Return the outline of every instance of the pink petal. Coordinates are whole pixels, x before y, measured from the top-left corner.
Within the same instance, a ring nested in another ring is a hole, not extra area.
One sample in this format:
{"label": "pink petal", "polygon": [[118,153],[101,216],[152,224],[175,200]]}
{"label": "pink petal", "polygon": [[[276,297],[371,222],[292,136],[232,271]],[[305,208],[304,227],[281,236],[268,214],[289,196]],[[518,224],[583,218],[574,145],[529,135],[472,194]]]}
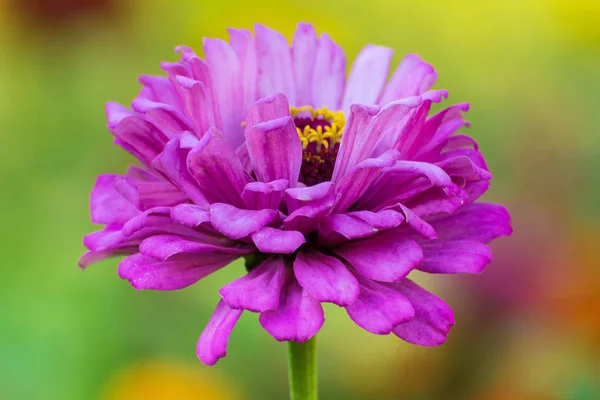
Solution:
{"label": "pink petal", "polygon": [[255,24],[255,29],[258,69],[257,84],[259,97],[271,96],[277,93],[284,93],[288,98],[292,104],[296,104],[296,94],[294,80],[291,52],[286,39],[282,34],[269,28],[259,24]]}
{"label": "pink petal", "polygon": [[220,300],[212,317],[199,339],[196,350],[197,355],[202,362],[211,366],[215,364],[218,360],[226,355],[227,346],[230,335],[234,327],[243,311],[232,309],[222,300]]}
{"label": "pink petal", "polygon": [[364,329],[372,333],[382,335],[386,335],[392,332],[397,325],[410,320],[415,314],[415,310],[409,300],[403,295],[385,286],[361,277],[357,276],[358,282],[360,285],[360,294],[354,303],[346,307],[347,312],[351,319],[358,325]]}
{"label": "pink petal", "polygon": [[301,105],[312,105],[312,86],[308,83],[312,81],[312,77],[314,69],[315,59],[317,53],[318,43],[316,34],[312,24],[300,22],[298,25],[294,35],[292,49],[292,57],[296,91],[296,104]]}
{"label": "pink petal", "polygon": [[251,161],[258,180],[266,182],[282,179],[289,181],[290,186],[293,187],[297,184],[302,160],[302,146],[293,121],[292,117],[284,117],[273,120],[257,124],[247,132],[246,138]]}
{"label": "pink petal", "polygon": [[437,78],[437,74],[431,65],[427,64],[418,56],[414,54],[410,54],[405,57],[392,76],[389,82],[383,92],[380,100],[380,104],[384,104],[399,99],[412,96],[420,95],[427,91],[435,82]]}
{"label": "pink petal", "polygon": [[347,306],[353,303],[359,295],[359,287],[358,282],[354,276],[340,260],[317,251],[305,252],[300,251],[297,256],[294,262],[294,273],[299,284],[320,302],[331,302],[340,306]]}
{"label": "pink petal", "polygon": [[174,260],[162,261],[138,253],[126,258],[119,263],[118,272],[120,277],[129,281],[134,288],[140,290],[178,290],[190,286],[203,278],[220,269],[239,257],[239,255],[220,253],[206,253],[189,256]]}
{"label": "pink petal", "polygon": [[281,293],[286,277],[286,268],[282,257],[270,257],[243,277],[237,279],[221,288],[219,292],[223,299],[230,308],[247,310],[253,312],[264,312],[270,310],[276,310],[279,306]]}
{"label": "pink petal", "polygon": [[370,279],[387,282],[393,282],[401,280],[420,264],[423,258],[423,253],[418,243],[408,237],[405,233],[397,231],[386,231],[378,235],[344,244],[333,251],[343,258],[364,276]]}
{"label": "pink petal", "polygon": [[222,131],[229,145],[235,149],[243,142],[243,131],[241,124],[244,119],[246,110],[243,103],[242,80],[242,73],[240,61],[236,54],[229,44],[223,40],[217,39],[203,38],[203,45],[208,65],[209,65],[214,87],[214,92],[216,95],[223,125]]}
{"label": "pink petal", "polygon": [[214,228],[228,237],[232,239],[238,239],[243,238],[257,231],[274,220],[277,215],[277,211],[272,209],[258,210],[245,210],[237,208],[228,204],[220,203],[214,203],[210,208],[211,222]]}
{"label": "pink petal", "polygon": [[114,189],[114,184],[115,180],[121,178],[117,175],[109,174],[103,174],[98,176],[95,184],[90,196],[91,219],[94,224],[122,224],[140,213],[136,207]]}
{"label": "pink petal", "polygon": [[252,234],[252,240],[260,252],[265,253],[288,254],[294,253],[300,246],[306,242],[303,234],[297,231],[282,230],[268,227],[265,227]]}
{"label": "pink petal", "polygon": [[[344,91],[346,79],[346,59],[342,48],[338,45],[324,32],[320,38],[314,59],[314,70],[312,74],[312,79],[309,84],[303,83],[306,87],[311,88],[312,96],[306,104],[316,107],[326,107],[332,110],[339,110],[341,107],[341,102]],[[301,84],[296,86],[300,88]]]}
{"label": "pink petal", "polygon": [[492,253],[490,248],[484,244],[479,242],[470,240],[448,241],[443,241],[438,239],[421,243],[424,256],[423,260],[418,269],[424,272],[433,273],[449,274],[456,273],[481,273],[485,267],[492,259]]}
{"label": "pink petal", "polygon": [[454,315],[451,309],[444,301],[420,287],[410,280],[407,279],[400,283],[389,285],[396,291],[407,297],[412,304],[415,310],[415,315],[413,319],[408,322],[400,324],[394,329],[393,333],[402,339],[410,343],[425,346],[436,346],[444,343],[446,339],[450,329],[454,324]]}
{"label": "pink petal", "polygon": [[262,182],[251,182],[246,185],[243,190],[241,196],[247,208],[256,210],[265,209],[278,209],[284,194],[285,188],[286,190],[289,184],[287,180],[282,179],[266,183]]}
{"label": "pink petal", "polygon": [[257,56],[255,43],[251,33],[248,30],[242,29],[227,28],[230,35],[230,44],[237,55],[241,65],[242,87],[242,102],[244,110],[257,99],[256,91],[257,71]]}
{"label": "pink petal", "polygon": [[205,197],[210,203],[217,202],[225,202],[238,207],[243,207],[243,202],[241,198],[241,194],[244,187],[250,180],[239,159],[224,140],[221,134],[216,129],[211,128],[190,152],[187,158],[187,165],[189,171],[200,187]]}
{"label": "pink petal", "polygon": [[307,291],[301,287],[290,272],[281,294],[279,309],[261,313],[259,321],[265,330],[278,341],[291,341],[304,342],[317,334],[324,322],[324,314],[320,303]]}
{"label": "pink petal", "polygon": [[346,113],[350,110],[350,106],[354,104],[364,104],[368,105],[376,103],[386,82],[389,71],[391,58],[393,54],[393,50],[385,47],[373,45],[367,45],[358,55],[354,62],[350,72],[342,106],[342,110]]}

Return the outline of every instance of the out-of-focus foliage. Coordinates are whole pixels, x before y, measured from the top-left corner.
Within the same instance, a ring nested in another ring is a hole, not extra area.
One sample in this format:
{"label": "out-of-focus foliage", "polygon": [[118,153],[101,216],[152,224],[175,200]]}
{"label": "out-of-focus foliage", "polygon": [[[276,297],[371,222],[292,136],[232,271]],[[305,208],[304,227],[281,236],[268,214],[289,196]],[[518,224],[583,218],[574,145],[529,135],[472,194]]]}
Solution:
{"label": "out-of-focus foliage", "polygon": [[174,60],[173,46],[186,43],[201,52],[202,36],[226,37],[226,26],[251,27],[254,22],[266,23],[290,36],[298,20],[310,21],[340,42],[351,60],[365,43],[378,43],[396,49],[395,64],[408,52],[417,52],[439,70],[438,88],[450,89],[449,102],[470,101],[471,133],[479,142],[496,177],[486,200],[506,203],[513,214],[515,234],[494,244],[495,260],[481,276],[418,279],[438,290],[455,309],[457,323],[445,347],[416,348],[391,337],[376,337],[358,329],[338,307],[326,307],[327,322],[319,338],[321,392],[324,399],[591,400],[600,398],[600,253],[598,249],[600,166],[600,3],[594,0],[425,1],[383,0],[367,1],[218,1],[0,0],[0,199],[2,270],[0,293],[0,399],[105,400],[166,398],[181,399],[283,399],[287,388],[285,346],[272,340],[260,327],[254,315],[243,315],[231,339],[228,356],[211,370],[195,360],[194,345],[217,302],[219,285],[244,273],[239,262],[188,289],[173,293],[135,292],[115,274],[116,260],[104,262],[81,273],[75,263],[83,248],[80,237],[90,230],[87,197],[97,173],[123,171],[132,158],[111,144],[102,108],[107,100],[128,103],[138,91],[137,74],[159,72],[159,60]]}

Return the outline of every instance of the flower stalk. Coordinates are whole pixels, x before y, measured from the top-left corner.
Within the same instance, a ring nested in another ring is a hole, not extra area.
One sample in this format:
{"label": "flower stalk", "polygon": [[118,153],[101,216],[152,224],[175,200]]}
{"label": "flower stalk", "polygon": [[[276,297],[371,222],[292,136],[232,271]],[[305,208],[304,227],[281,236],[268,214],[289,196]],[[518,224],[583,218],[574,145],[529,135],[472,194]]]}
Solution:
{"label": "flower stalk", "polygon": [[317,371],[316,348],[316,336],[314,336],[304,343],[300,343],[293,341],[288,341],[288,366],[289,378],[290,400],[317,400]]}

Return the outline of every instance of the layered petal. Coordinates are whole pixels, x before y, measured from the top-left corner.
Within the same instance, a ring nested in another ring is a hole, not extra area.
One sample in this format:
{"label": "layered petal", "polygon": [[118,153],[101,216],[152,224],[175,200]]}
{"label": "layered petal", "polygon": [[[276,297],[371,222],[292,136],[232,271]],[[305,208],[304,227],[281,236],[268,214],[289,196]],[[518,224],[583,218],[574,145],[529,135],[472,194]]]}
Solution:
{"label": "layered petal", "polygon": [[368,238],[344,244],[333,250],[337,254],[343,258],[364,276],[370,279],[387,282],[399,281],[408,275],[423,260],[423,253],[419,244],[405,235],[402,231],[391,230]]}
{"label": "layered petal", "polygon": [[293,188],[298,181],[302,159],[302,147],[292,117],[284,117],[273,120],[257,124],[251,129],[247,131],[246,139],[250,158],[255,173],[258,179],[263,182],[268,182],[281,179],[286,179]]}
{"label": "layered petal", "polygon": [[286,39],[282,34],[269,28],[259,24],[255,24],[255,29],[257,56],[258,73],[257,78],[257,85],[259,97],[271,96],[277,93],[285,93],[292,104],[296,104],[296,90],[293,70],[292,55]]}
{"label": "layered petal", "polygon": [[240,239],[252,234],[265,226],[274,220],[277,215],[277,211],[272,209],[256,210],[243,210],[224,203],[214,203],[210,208],[211,224],[215,229],[231,239]]}
{"label": "layered petal", "polygon": [[130,256],[121,261],[118,268],[118,272],[120,277],[129,281],[134,288],[140,290],[179,290],[191,285],[235,260],[239,255],[223,253],[206,253],[190,255],[186,257],[163,261],[137,253]]}
{"label": "layered petal", "polygon": [[406,341],[413,344],[425,346],[436,346],[444,343],[447,337],[449,331],[454,324],[454,315],[450,307],[442,300],[436,296],[425,290],[410,280],[407,279],[400,283],[390,285],[395,291],[404,295],[410,301],[414,308],[415,312],[414,318],[407,322],[398,325],[393,331],[394,334]]}
{"label": "layered petal", "polygon": [[197,355],[201,361],[207,365],[214,365],[218,360],[226,355],[227,346],[230,335],[234,327],[243,311],[230,308],[223,300],[220,300],[208,324],[199,339],[196,350]]}
{"label": "layered petal", "polygon": [[252,240],[259,251],[263,253],[286,254],[293,254],[300,246],[306,242],[304,235],[298,231],[282,230],[269,227],[265,227],[252,234]]}
{"label": "layered petal", "polygon": [[342,110],[346,113],[350,110],[350,106],[354,104],[364,104],[368,105],[376,103],[384,86],[388,76],[391,58],[393,54],[393,50],[385,47],[373,45],[367,45],[358,55],[354,62],[350,72],[342,106]]}
{"label": "layered petal", "polygon": [[423,61],[420,57],[415,54],[410,54],[405,56],[401,63],[397,68],[385,88],[380,99],[380,104],[386,104],[395,100],[407,97],[421,95],[431,88],[437,79],[437,74],[433,67]]}
{"label": "layered petal", "polygon": [[241,194],[242,199],[245,205],[249,209],[257,210],[264,209],[278,209],[283,198],[285,189],[287,189],[289,185],[288,181],[284,179],[279,179],[268,183],[262,182],[249,182],[244,188]]}
{"label": "layered petal", "polygon": [[218,202],[226,202],[237,207],[243,207],[241,194],[245,186],[250,180],[239,159],[223,139],[221,133],[212,127],[189,153],[187,159],[188,170],[197,183],[207,201],[211,203]]}
{"label": "layered petal", "polygon": [[[312,85],[307,83],[312,82],[313,74],[315,70],[315,61],[317,56],[318,42],[317,36],[314,28],[312,24],[304,23],[300,22],[298,25],[293,37],[292,52],[293,71],[295,79],[296,95],[296,104],[301,105],[312,105],[312,93],[313,89]],[[317,88],[319,92],[323,88]]]}
{"label": "layered petal", "polygon": [[317,334],[324,322],[324,314],[320,302],[313,297],[307,290],[302,288],[291,273],[289,273],[284,287],[281,293],[279,309],[261,313],[259,321],[265,330],[278,341],[289,341],[304,342]]}
{"label": "layered petal", "polygon": [[281,257],[270,257],[243,277],[237,279],[221,288],[219,292],[223,299],[229,307],[236,309],[241,309],[256,312],[264,312],[270,310],[275,310],[279,307],[280,303],[281,292],[285,282],[286,274],[286,270],[284,262]]}
{"label": "layered petal", "polygon": [[364,329],[372,333],[382,335],[386,335],[392,332],[396,326],[412,319],[415,314],[415,310],[409,299],[402,294],[383,285],[361,277],[357,275],[357,278],[360,285],[360,293],[356,301],[346,308],[348,314],[355,323]]}
{"label": "layered petal", "polygon": [[359,288],[358,281],[342,262],[336,258],[329,256],[317,251],[300,251],[296,257],[293,268],[295,276],[299,284],[313,296],[317,300],[323,302],[331,302],[340,306],[346,306],[351,305],[355,301],[359,294]]}
{"label": "layered petal", "polygon": [[[314,68],[310,82],[307,86],[311,89],[311,96],[310,100],[307,104],[316,107],[326,107],[332,110],[339,110],[341,107],[342,96],[344,92],[346,73],[346,59],[342,48],[338,45],[324,32],[320,38],[314,59]],[[304,105],[299,100],[298,105]],[[298,89],[301,86],[297,85]]]}
{"label": "layered petal", "polygon": [[94,224],[122,224],[126,222],[131,218],[141,213],[136,207],[118,192],[114,187],[114,182],[120,178],[118,175],[108,174],[103,174],[98,177],[91,193],[90,200],[91,219]]}

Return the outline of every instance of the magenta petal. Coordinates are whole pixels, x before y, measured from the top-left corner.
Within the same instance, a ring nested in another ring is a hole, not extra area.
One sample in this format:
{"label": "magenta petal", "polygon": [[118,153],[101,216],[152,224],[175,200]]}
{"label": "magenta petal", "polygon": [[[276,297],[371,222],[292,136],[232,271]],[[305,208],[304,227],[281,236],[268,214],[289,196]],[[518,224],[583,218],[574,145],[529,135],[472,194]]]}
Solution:
{"label": "magenta petal", "polygon": [[209,253],[218,252],[241,256],[250,253],[253,249],[249,246],[243,246],[238,244],[225,242],[220,245],[209,243],[205,243],[188,239],[175,235],[155,235],[146,239],[140,244],[139,249],[141,254],[164,261],[169,259],[176,255],[184,255],[187,253]]}
{"label": "magenta petal", "polygon": [[219,292],[223,299],[231,308],[240,309],[256,312],[264,312],[270,310],[275,310],[279,307],[281,291],[285,282],[286,274],[286,268],[282,257],[270,257],[248,273],[248,274],[224,286]]}
{"label": "magenta petal", "polygon": [[299,285],[294,277],[290,274],[282,291],[280,301],[280,305],[277,310],[267,311],[260,314],[259,321],[265,330],[278,341],[291,341],[304,342],[317,334],[324,322],[324,314],[321,304],[306,290]]}
{"label": "magenta petal", "polygon": [[292,213],[300,208],[323,200],[330,197],[333,191],[333,184],[330,182],[323,182],[312,186],[306,187],[289,188],[285,192],[285,197],[288,213]]}
{"label": "magenta petal", "polygon": [[257,56],[255,43],[251,33],[248,30],[242,29],[227,28],[230,35],[230,44],[237,55],[240,61],[242,69],[241,75],[242,79],[243,104],[244,112],[248,105],[255,101],[256,97],[257,61]]}
{"label": "magenta petal", "polygon": [[220,203],[215,203],[210,207],[211,222],[214,228],[228,237],[232,239],[238,239],[243,238],[257,231],[274,220],[277,215],[277,210],[268,209],[260,210],[245,210],[237,208],[228,204]]}
{"label": "magenta petal", "polygon": [[[296,95],[296,104],[301,105],[312,105],[312,86],[306,83],[311,82],[314,69],[314,63],[318,46],[318,42],[315,30],[312,24],[300,22],[294,34],[292,48],[292,52],[293,70],[295,79]],[[323,103],[317,107],[325,106]],[[319,92],[323,89],[319,87]]]}
{"label": "magenta petal", "polygon": [[246,185],[243,190],[241,196],[244,203],[247,208],[255,210],[266,209],[278,209],[284,194],[285,189],[287,189],[289,182],[286,180],[281,179],[266,183],[262,182],[251,182]]}
{"label": "magenta petal", "polygon": [[404,220],[404,216],[399,212],[392,210],[384,210],[376,213],[365,211],[352,212],[343,214],[336,214],[325,217],[321,222],[319,228],[319,233],[320,237],[326,238],[334,232],[343,236],[346,240],[350,240],[362,238],[374,235],[383,230],[395,228],[401,225]]}
{"label": "magenta petal", "polygon": [[172,208],[170,215],[172,219],[186,226],[190,227],[195,228],[206,222],[210,222],[210,211],[206,208],[201,207],[193,204],[181,204]]}
{"label": "magenta petal", "polygon": [[185,257],[177,260],[163,261],[137,253],[126,258],[119,263],[118,272],[120,277],[129,281],[134,288],[140,290],[178,290],[191,285],[228,264],[240,256],[221,253],[207,253]]}
{"label": "magenta petal", "polygon": [[344,133],[336,159],[332,178],[331,182],[338,182],[355,164],[351,163],[356,161],[356,157],[353,156],[355,150],[361,146],[360,138],[369,122],[381,109],[377,106],[373,106],[353,105],[349,116],[347,116],[347,122],[344,129]]}
{"label": "magenta petal", "polygon": [[260,252],[265,253],[288,254],[294,253],[300,246],[306,242],[303,234],[297,231],[282,230],[268,227],[265,227],[252,234],[252,240]]}
{"label": "magenta petal", "polygon": [[246,111],[241,91],[242,77],[241,63],[235,52],[227,42],[219,39],[203,38],[203,46],[207,62],[210,68],[214,90],[217,100],[223,126],[222,131],[229,145],[234,149],[243,143],[243,130],[240,123],[244,118]]}
{"label": "magenta petal", "polygon": [[143,211],[152,208],[160,206],[171,206],[179,204],[188,200],[186,196],[178,189],[169,182],[156,180],[150,181],[144,181],[127,177],[120,177],[115,180],[113,185],[116,191],[124,197],[138,209]]}
{"label": "magenta petal", "polygon": [[252,128],[259,123],[266,122],[284,117],[290,117],[290,106],[287,98],[283,93],[279,93],[272,96],[262,98],[252,104],[248,108],[246,120],[246,127],[245,129],[246,141],[251,133]]}
{"label": "magenta petal", "polygon": [[207,205],[208,202],[190,173],[187,166],[187,158],[190,151],[198,142],[197,138],[189,132],[183,132],[173,136],[164,149],[162,153],[153,160],[152,165],[173,183],[197,205]]}
{"label": "magenta petal", "polygon": [[350,106],[354,104],[364,104],[368,105],[376,103],[385,84],[388,76],[391,58],[393,54],[393,50],[389,48],[369,44],[363,48],[356,58],[353,64],[350,72],[342,106],[342,110],[346,113],[350,110]]}
{"label": "magenta petal", "polygon": [[[420,105],[421,100],[418,96],[405,99],[390,103],[385,106],[374,116],[369,121],[363,129],[349,129],[344,135],[342,142],[343,149],[340,149],[341,156],[344,157],[344,162],[339,164],[341,169],[344,164],[347,171],[359,163],[369,158],[379,155],[390,148],[386,148],[378,154],[373,154],[378,144],[390,134],[398,130],[402,122],[412,109]],[[348,143],[343,143],[348,139]],[[355,106],[352,110],[356,110]],[[346,136],[347,133],[351,134]]]}
{"label": "magenta petal", "polygon": [[380,175],[383,169],[392,166],[396,161],[398,154],[395,150],[391,150],[376,158],[368,159],[363,161],[350,170],[337,184],[335,188],[335,192],[337,196],[337,201],[334,210],[335,213],[340,213],[345,211],[355,203],[367,191],[369,187]]}
{"label": "magenta petal", "polygon": [[329,256],[317,251],[300,252],[297,256],[294,262],[294,273],[299,284],[320,302],[331,302],[340,306],[347,306],[353,303],[359,295],[360,288],[358,282],[354,276],[342,262],[336,258]]}
{"label": "magenta petal", "polygon": [[138,80],[148,91],[151,100],[169,105],[175,108],[180,107],[181,103],[176,91],[170,81],[166,77],[160,76],[141,75]]}
{"label": "magenta petal", "polygon": [[199,339],[196,350],[197,355],[202,362],[211,366],[215,364],[218,360],[226,355],[227,346],[230,335],[235,325],[239,319],[243,311],[232,309],[222,300],[220,300],[208,324]]}
{"label": "magenta petal", "polygon": [[132,103],[132,109],[137,112],[143,114],[146,120],[151,123],[168,137],[172,137],[176,133],[193,129],[193,126],[190,126],[186,117],[181,114],[178,110],[168,105],[159,102],[155,102],[142,97],[137,97]]}
{"label": "magenta petal", "polygon": [[418,243],[406,236],[403,232],[395,231],[387,231],[380,234],[364,239],[347,243],[333,250],[366,277],[374,280],[388,282],[396,282],[407,276],[423,260],[423,253]]}
{"label": "magenta petal", "polygon": [[231,148],[224,142],[220,132],[211,127],[187,156],[187,164],[189,172],[196,181],[205,197],[210,202],[225,202],[237,207],[242,207],[243,203],[240,195],[244,187],[250,180],[239,159]]}
{"label": "magenta petal", "polygon": [[251,161],[258,180],[266,182],[282,179],[287,180],[291,187],[295,187],[299,176],[302,159],[302,146],[293,121],[292,117],[283,117],[273,120],[257,124],[253,128],[246,131],[247,144]]}
{"label": "magenta petal", "polygon": [[216,102],[212,94],[204,84],[198,81],[182,76],[177,76],[175,83],[180,93],[183,100],[183,106],[185,111],[189,118],[193,121],[196,134],[201,135],[211,127],[221,127],[220,116],[218,113],[218,108],[214,106]]}
{"label": "magenta petal", "polygon": [[424,237],[429,239],[433,239],[437,238],[437,234],[433,226],[428,223],[421,218],[414,212],[409,208],[401,204],[397,205],[404,214],[406,223],[415,231],[420,235]]}
{"label": "magenta petal", "polygon": [[394,329],[393,333],[402,339],[413,344],[425,346],[436,346],[444,343],[451,328],[454,324],[454,315],[450,307],[441,299],[422,288],[406,278],[403,282],[393,285],[394,289],[408,298],[415,310],[415,315],[413,319],[408,322],[400,324]]}
{"label": "magenta petal", "polygon": [[292,104],[296,104],[296,99],[291,50],[288,45],[286,38],[280,33],[260,24],[255,24],[255,37],[257,52],[257,62],[258,66],[257,85],[259,97],[271,96],[277,93],[284,93],[289,99]]}
{"label": "magenta petal", "polygon": [[[339,110],[341,107],[341,103],[346,81],[346,59],[342,48],[338,45],[324,32],[320,38],[317,51],[314,57],[314,69],[311,80],[309,85],[303,84],[312,88],[312,97],[307,104],[316,107],[326,107],[332,110]],[[298,90],[302,85],[297,85]],[[303,104],[298,101],[299,106]]]}
{"label": "magenta petal", "polygon": [[454,214],[434,221],[431,224],[435,229],[440,240],[450,241],[461,240],[472,240],[486,243],[500,236],[509,236],[512,232],[510,216],[504,207],[499,205],[486,203],[473,203],[462,208]]}
{"label": "magenta petal", "polygon": [[390,289],[382,284],[377,283],[361,277],[357,277],[360,285],[360,294],[354,303],[346,307],[347,312],[351,319],[358,325],[364,329],[372,333],[382,335],[386,335],[392,332],[397,325],[410,320],[415,314],[415,310],[409,300],[402,294]]}
{"label": "magenta petal", "polygon": [[98,176],[90,197],[91,219],[94,224],[122,224],[140,213],[135,206],[115,190],[113,184],[116,179],[120,178],[118,175],[106,174]]}
{"label": "magenta petal", "polygon": [[394,100],[412,96],[420,95],[427,91],[435,82],[437,78],[437,74],[431,65],[427,64],[418,56],[414,54],[410,54],[406,56],[393,74],[381,97],[380,104],[385,104]]}
{"label": "magenta petal", "polygon": [[434,240],[421,243],[421,247],[424,255],[423,262],[419,265],[418,269],[424,272],[433,273],[449,274],[454,273],[481,273],[486,265],[492,260],[492,256],[491,249],[485,244],[472,240],[450,241]]}

